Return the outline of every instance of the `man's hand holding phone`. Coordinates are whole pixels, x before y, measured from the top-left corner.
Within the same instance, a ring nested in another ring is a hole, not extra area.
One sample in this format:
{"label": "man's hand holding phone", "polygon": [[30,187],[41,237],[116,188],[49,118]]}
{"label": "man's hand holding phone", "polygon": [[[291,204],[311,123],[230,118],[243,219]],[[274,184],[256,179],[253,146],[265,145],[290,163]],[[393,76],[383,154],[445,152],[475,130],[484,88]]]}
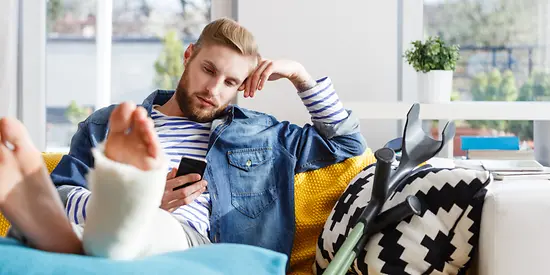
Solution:
{"label": "man's hand holding phone", "polygon": [[182,159],[179,169],[173,168],[168,174],[164,193],[161,204],[161,208],[167,211],[172,212],[182,206],[191,203],[203,193],[206,191],[207,182],[201,177],[205,167],[197,167],[193,172],[187,169],[184,164],[187,164],[186,160]]}

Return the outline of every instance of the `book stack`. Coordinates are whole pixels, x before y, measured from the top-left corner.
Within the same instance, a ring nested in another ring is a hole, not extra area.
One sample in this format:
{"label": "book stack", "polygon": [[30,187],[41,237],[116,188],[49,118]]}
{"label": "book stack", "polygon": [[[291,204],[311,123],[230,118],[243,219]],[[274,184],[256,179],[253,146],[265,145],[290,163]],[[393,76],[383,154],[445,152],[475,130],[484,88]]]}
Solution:
{"label": "book stack", "polygon": [[492,173],[495,180],[514,179],[541,179],[550,180],[550,169],[541,165],[540,163],[535,160],[480,160],[483,169]]}
{"label": "book stack", "polygon": [[477,137],[465,136],[461,138],[461,149],[467,152],[467,160],[457,161],[455,163],[457,167],[485,170],[491,172],[495,180],[514,179],[539,179],[550,180],[550,168],[545,167],[535,160],[535,156],[533,150],[529,149],[521,149],[519,145],[519,139],[513,136],[493,137]]}
{"label": "book stack", "polygon": [[535,155],[533,150],[529,148],[520,148],[519,138],[514,136],[492,136],[488,137],[482,136],[461,136],[461,146],[462,150],[466,151],[466,159],[485,160],[487,159],[492,160],[535,160]]}

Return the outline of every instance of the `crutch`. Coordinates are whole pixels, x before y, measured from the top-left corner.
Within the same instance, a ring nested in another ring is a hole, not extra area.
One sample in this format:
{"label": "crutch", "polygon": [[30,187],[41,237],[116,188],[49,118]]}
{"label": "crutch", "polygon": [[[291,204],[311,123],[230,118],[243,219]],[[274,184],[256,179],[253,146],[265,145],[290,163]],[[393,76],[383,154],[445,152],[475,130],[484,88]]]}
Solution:
{"label": "crutch", "polygon": [[391,194],[404,183],[404,179],[417,167],[437,154],[455,134],[455,126],[453,122],[447,122],[441,134],[441,140],[435,140],[423,131],[421,120],[419,119],[420,105],[414,103],[408,113],[401,146],[402,154],[397,168],[393,173],[391,166],[395,158],[395,152],[390,148],[382,148],[375,151],[376,165],[372,192],[370,201],[350,233],[323,274],[330,275],[345,274],[348,270],[359,253],[365,246],[371,236],[379,232],[388,225],[399,222],[412,215],[419,215],[421,211],[421,204],[416,196],[408,196],[405,201],[381,213],[384,204]]}

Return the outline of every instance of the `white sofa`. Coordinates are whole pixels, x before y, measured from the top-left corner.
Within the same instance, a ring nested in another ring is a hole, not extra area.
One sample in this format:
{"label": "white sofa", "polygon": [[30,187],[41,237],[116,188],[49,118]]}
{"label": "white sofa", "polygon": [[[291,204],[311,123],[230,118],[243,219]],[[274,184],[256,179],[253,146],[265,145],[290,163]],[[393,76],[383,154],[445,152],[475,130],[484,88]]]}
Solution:
{"label": "white sofa", "polygon": [[483,209],[478,253],[475,266],[472,273],[479,275],[541,275],[550,274],[550,254],[548,250],[550,246],[550,180],[515,179],[514,180],[494,181],[488,186],[488,191]]}

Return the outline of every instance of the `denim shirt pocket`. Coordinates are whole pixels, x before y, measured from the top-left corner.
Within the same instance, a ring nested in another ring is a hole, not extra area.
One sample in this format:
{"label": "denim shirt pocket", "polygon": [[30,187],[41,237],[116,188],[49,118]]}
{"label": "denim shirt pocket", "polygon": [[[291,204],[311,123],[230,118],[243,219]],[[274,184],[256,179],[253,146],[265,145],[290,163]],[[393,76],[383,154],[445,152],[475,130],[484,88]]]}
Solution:
{"label": "denim shirt pocket", "polygon": [[231,202],[234,207],[243,214],[251,218],[256,218],[272,203],[277,199],[277,192],[276,188],[273,161],[273,151],[271,147],[261,147],[257,148],[247,148],[232,150],[227,152],[227,156],[229,164],[229,175],[231,198]]}

